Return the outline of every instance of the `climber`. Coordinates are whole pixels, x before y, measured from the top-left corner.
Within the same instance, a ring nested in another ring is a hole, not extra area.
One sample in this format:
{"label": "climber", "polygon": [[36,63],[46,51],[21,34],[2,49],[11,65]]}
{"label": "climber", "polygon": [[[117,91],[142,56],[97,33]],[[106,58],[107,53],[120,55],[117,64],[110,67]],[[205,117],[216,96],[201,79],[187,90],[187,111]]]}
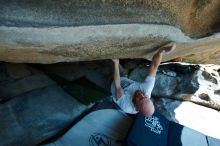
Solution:
{"label": "climber", "polygon": [[132,114],[141,113],[144,115],[149,117],[154,113],[155,109],[153,103],[150,98],[151,98],[151,93],[153,89],[155,81],[155,78],[158,67],[159,66],[163,55],[169,53],[175,49],[176,48],[176,44],[174,43],[170,43],[158,49],[158,51],[154,54],[150,68],[147,76],[143,82],[139,83],[127,78],[128,77],[122,76],[120,78],[120,73],[119,69],[120,65],[119,63],[119,59],[114,59],[112,60],[114,64],[114,80],[111,86],[111,91],[114,98],[114,100],[124,112]]}

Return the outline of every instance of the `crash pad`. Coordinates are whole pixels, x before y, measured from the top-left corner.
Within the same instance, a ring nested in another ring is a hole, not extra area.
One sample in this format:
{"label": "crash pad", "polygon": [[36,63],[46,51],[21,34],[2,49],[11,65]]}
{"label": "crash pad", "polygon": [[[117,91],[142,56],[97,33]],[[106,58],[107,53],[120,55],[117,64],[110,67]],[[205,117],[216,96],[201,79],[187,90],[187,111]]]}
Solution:
{"label": "crash pad", "polygon": [[103,109],[105,110],[100,110],[92,112],[91,113],[87,115],[75,125],[67,132],[60,138],[54,142],[49,144],[46,145],[48,146],[121,146],[123,143],[130,127],[132,123],[132,119],[129,117],[124,113],[118,110],[112,109]]}
{"label": "crash pad", "polygon": [[207,136],[201,133],[189,128],[174,122],[168,120],[160,114],[156,112],[150,117],[146,117],[140,114],[138,114],[127,137],[125,142],[124,145],[129,146],[220,146],[220,140],[210,137]]}

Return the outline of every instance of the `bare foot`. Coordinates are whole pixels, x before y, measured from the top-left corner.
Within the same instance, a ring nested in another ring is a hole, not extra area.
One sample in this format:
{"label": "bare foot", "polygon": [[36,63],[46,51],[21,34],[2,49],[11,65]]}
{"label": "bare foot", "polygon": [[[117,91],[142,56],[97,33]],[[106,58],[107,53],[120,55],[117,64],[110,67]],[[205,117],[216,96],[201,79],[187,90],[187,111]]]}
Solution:
{"label": "bare foot", "polygon": [[165,53],[168,54],[173,51],[176,47],[176,43],[172,42],[170,43],[169,43],[164,46],[163,46],[159,49],[160,51]]}

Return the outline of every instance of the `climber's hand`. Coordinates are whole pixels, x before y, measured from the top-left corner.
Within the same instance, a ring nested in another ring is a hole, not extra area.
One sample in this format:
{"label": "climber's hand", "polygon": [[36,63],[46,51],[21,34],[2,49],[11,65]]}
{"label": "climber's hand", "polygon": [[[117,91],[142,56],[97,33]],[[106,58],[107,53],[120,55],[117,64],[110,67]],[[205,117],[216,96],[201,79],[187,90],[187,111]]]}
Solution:
{"label": "climber's hand", "polygon": [[115,64],[119,64],[119,59],[112,59],[112,60]]}

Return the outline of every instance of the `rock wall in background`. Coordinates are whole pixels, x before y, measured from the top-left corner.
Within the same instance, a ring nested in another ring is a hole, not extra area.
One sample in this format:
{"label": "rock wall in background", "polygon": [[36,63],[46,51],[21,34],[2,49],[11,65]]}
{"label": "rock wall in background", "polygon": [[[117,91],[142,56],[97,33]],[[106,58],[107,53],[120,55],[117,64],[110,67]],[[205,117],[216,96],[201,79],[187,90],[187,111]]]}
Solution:
{"label": "rock wall in background", "polygon": [[68,128],[69,125],[80,115],[88,108],[79,102],[73,97],[68,94],[58,85],[46,75],[44,73],[29,66],[22,64],[0,63],[0,130],[0,146],[22,145],[23,146],[32,145],[36,145],[45,140],[59,133]]}
{"label": "rock wall in background", "polygon": [[218,34],[220,27],[220,0],[206,0],[202,1],[194,0],[175,0],[177,1],[170,0],[166,1],[160,0],[139,0],[141,1],[127,0],[115,1],[109,0],[99,1],[95,0],[91,1],[90,0],[80,1],[76,0],[50,1],[19,0],[9,1],[0,1],[0,61],[35,63],[46,63],[65,62],[106,59],[115,58],[144,58],[151,60],[152,55],[158,47],[170,41],[177,41],[177,49],[171,54],[163,59],[164,61],[173,59],[180,58],[184,61],[196,63],[209,63],[220,64],[220,34]]}

